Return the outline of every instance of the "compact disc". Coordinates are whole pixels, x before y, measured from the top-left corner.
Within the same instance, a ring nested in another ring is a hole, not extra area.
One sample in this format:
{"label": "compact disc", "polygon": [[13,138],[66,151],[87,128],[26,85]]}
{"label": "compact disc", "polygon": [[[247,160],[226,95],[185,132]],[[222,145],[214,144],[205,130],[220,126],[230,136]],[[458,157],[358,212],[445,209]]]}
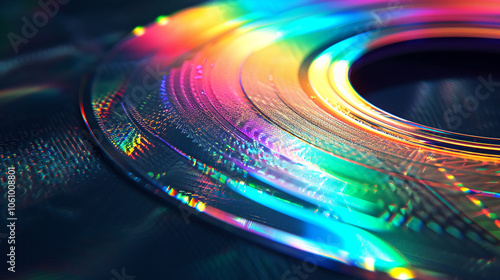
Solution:
{"label": "compact disc", "polygon": [[[371,278],[430,279],[456,276],[487,279],[500,273],[498,242],[500,222],[498,192],[500,177],[500,139],[495,135],[476,135],[453,129],[459,118],[463,122],[484,103],[499,102],[493,90],[499,86],[488,74],[481,78],[462,99],[451,99],[452,111],[442,110],[446,127],[427,123],[418,110],[409,117],[398,116],[376,106],[360,95],[352,84],[351,67],[378,50],[405,42],[443,38],[465,38],[500,39],[499,2],[495,1],[402,1],[396,0],[298,1],[217,1],[184,10],[169,16],[160,16],[152,25],[138,27],[109,53],[90,78],[81,101],[85,121],[101,148],[116,166],[141,186],[179,207],[186,217],[196,216],[267,245],[303,258],[310,263]],[[453,97],[453,87],[438,87],[434,92],[447,91]],[[488,106],[484,116],[496,116]],[[404,89],[395,87],[396,94],[404,94]],[[422,86],[423,96],[432,90]],[[355,80],[359,85],[369,81]]]}

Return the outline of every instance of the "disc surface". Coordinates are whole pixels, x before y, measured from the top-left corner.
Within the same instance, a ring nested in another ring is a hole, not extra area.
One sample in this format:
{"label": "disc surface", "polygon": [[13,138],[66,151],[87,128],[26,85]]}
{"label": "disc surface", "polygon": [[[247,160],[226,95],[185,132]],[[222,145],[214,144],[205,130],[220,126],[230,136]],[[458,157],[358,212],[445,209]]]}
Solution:
{"label": "disc surface", "polygon": [[[134,29],[133,34],[110,52],[95,72],[82,99],[83,115],[97,142],[115,164],[138,183],[159,196],[180,205],[187,216],[197,215],[216,224],[288,252],[308,255],[312,263],[369,277],[436,278],[459,275],[469,278],[488,278],[500,272],[498,242],[500,221],[497,217],[500,168],[500,140],[493,135],[474,135],[449,131],[466,118],[461,111],[444,111],[447,128],[395,116],[373,105],[358,94],[350,82],[350,67],[365,55],[389,45],[413,40],[449,37],[499,39],[498,3],[494,1],[423,1],[374,1],[281,1],[270,3],[258,1],[216,2],[188,9],[167,17],[160,17],[151,25]],[[463,113],[476,112],[474,102],[498,102],[491,89],[497,85],[487,75],[479,78],[472,94],[464,97]]]}

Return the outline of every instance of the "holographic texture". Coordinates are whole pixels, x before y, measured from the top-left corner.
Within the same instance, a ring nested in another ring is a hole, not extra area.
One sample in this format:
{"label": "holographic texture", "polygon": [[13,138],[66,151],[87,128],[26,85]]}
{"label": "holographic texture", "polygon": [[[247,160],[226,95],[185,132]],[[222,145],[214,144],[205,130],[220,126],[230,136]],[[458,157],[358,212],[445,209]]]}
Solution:
{"label": "holographic texture", "polygon": [[191,8],[167,17],[161,16],[151,25],[134,29],[131,35],[114,49],[97,69],[82,100],[84,116],[95,137],[108,156],[133,179],[160,196],[188,205],[188,215],[196,214],[226,228],[314,255],[319,265],[350,272],[371,278],[390,277],[397,279],[462,277],[466,279],[487,279],[500,274],[498,239],[500,235],[499,183],[500,179],[500,139],[460,134],[428,127],[399,118],[375,107],[362,98],[350,84],[349,75],[351,65],[366,53],[390,44],[417,39],[451,37],[500,38],[500,2],[489,0],[471,2],[460,0],[407,1],[365,0],[343,1],[222,1]]}

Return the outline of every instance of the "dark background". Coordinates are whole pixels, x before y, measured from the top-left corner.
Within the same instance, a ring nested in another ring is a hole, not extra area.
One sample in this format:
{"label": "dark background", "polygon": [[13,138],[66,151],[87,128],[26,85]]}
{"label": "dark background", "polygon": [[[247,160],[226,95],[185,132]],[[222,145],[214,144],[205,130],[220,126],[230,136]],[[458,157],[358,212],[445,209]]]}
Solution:
{"label": "dark background", "polygon": [[[412,40],[387,46],[368,53],[356,62],[351,69],[350,79],[354,88],[369,102],[381,109],[401,118],[426,126],[468,135],[496,138],[500,138],[500,40],[481,38],[431,38],[427,39]],[[476,95],[476,88],[481,87],[479,99]]]}
{"label": "dark background", "polygon": [[[135,27],[152,22],[157,17],[197,3],[199,1],[122,1],[70,0],[67,4],[59,5],[59,11],[26,42],[19,44],[17,54],[7,35],[12,32],[22,37],[23,17],[32,23],[34,15],[42,10],[37,1],[3,1],[0,5],[0,162],[4,174],[10,166],[16,167],[17,185],[16,218],[16,274],[7,271],[6,255],[8,251],[7,228],[0,228],[0,279],[112,279],[121,280],[184,279],[280,279],[295,266],[302,266],[302,260],[286,256],[212,226],[194,217],[185,218],[177,207],[173,207],[157,199],[129,181],[112,167],[90,140],[79,111],[78,97],[86,74],[91,72],[105,53]],[[318,267],[313,273],[302,275],[291,274],[284,279],[344,279],[348,277]],[[1,199],[0,218],[6,220],[7,199]],[[2,175],[2,189],[6,190],[6,176]]]}

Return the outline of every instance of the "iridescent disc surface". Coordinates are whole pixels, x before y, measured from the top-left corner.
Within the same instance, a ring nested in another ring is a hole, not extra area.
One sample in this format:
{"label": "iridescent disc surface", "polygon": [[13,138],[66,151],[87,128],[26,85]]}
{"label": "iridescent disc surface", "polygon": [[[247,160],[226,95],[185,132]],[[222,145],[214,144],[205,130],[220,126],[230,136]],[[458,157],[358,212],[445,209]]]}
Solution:
{"label": "iridescent disc surface", "polygon": [[[415,123],[390,114],[370,104],[355,91],[348,76],[352,65],[364,55],[385,46],[410,40],[451,37],[500,39],[500,3],[496,1],[392,1],[370,0],[340,1],[303,1],[222,1],[191,8],[167,17],[160,17],[152,25],[136,28],[130,36],[112,50],[95,72],[82,99],[84,116],[97,141],[113,162],[139,184],[165,199],[176,202],[186,216],[195,215],[227,228],[297,255],[303,253],[309,262],[370,278],[429,279],[459,276],[465,279],[488,279],[500,273],[498,242],[500,222],[499,216],[500,139],[456,133]],[[479,100],[488,100],[491,94],[487,86],[477,86],[474,97]]]}

